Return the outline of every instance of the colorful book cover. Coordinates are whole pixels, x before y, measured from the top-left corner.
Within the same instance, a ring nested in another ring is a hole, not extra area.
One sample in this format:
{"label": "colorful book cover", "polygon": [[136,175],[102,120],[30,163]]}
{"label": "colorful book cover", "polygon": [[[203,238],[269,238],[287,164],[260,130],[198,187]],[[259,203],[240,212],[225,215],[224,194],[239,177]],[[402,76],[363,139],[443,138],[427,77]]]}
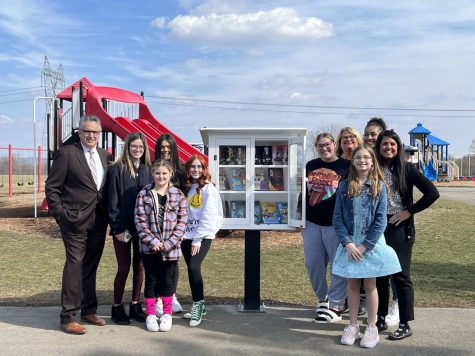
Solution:
{"label": "colorful book cover", "polygon": [[261,205],[262,215],[262,219],[264,224],[278,224],[278,217],[276,203],[274,202],[262,202]]}
{"label": "colorful book cover", "polygon": [[270,168],[268,169],[269,189],[271,191],[281,191],[285,190],[284,187],[284,181],[283,168]]}
{"label": "colorful book cover", "polygon": [[263,222],[262,219],[262,210],[259,201],[255,201],[254,206],[254,223],[256,224],[260,224]]}
{"label": "colorful book cover", "polygon": [[231,208],[231,218],[245,218],[246,216],[246,202],[244,201],[232,201],[230,202]]}
{"label": "colorful book cover", "polygon": [[287,202],[278,202],[277,204],[277,208],[278,220],[279,224],[288,224],[288,206]]}
{"label": "colorful book cover", "polygon": [[287,164],[288,162],[288,146],[286,145],[273,145],[272,148],[272,164],[275,165],[280,165]]}
{"label": "colorful book cover", "polygon": [[246,189],[245,182],[245,169],[243,168],[236,168],[232,170],[231,183],[231,187],[233,191],[242,191]]}
{"label": "colorful book cover", "polygon": [[256,168],[255,170],[254,183],[254,190],[257,191],[265,191],[269,190],[269,188],[268,173],[266,168]]}
{"label": "colorful book cover", "polygon": [[235,162],[234,164],[241,165],[245,165],[246,163],[246,147],[244,146],[234,146],[233,149],[234,154],[233,154]]}
{"label": "colorful book cover", "polygon": [[222,173],[220,173],[219,176],[219,190],[230,190],[230,185],[227,177],[226,174]]}

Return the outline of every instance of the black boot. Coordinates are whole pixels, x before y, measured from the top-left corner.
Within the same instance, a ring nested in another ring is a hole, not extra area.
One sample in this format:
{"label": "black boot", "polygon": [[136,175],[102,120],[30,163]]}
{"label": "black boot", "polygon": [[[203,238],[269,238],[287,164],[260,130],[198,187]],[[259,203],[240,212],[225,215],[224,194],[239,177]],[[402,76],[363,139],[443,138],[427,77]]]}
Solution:
{"label": "black boot", "polygon": [[132,303],[130,304],[129,313],[129,317],[138,322],[145,322],[147,316],[143,311],[141,303],[140,302],[138,303]]}
{"label": "black boot", "polygon": [[116,324],[121,325],[126,325],[130,324],[130,320],[125,311],[124,306],[125,305],[121,304],[117,306],[112,305],[111,316],[111,320],[115,322]]}

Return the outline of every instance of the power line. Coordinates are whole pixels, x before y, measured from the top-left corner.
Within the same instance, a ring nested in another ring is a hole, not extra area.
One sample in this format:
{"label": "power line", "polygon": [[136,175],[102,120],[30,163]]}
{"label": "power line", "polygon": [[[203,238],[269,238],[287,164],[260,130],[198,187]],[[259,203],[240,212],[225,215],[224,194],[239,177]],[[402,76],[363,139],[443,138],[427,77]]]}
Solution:
{"label": "power line", "polygon": [[32,98],[28,98],[30,99],[26,99],[16,100],[4,102],[0,102],[0,106],[2,104],[6,104],[19,102],[32,101]]}
{"label": "power line", "polygon": [[2,94],[0,94],[0,97],[9,96],[25,94],[27,94],[41,92],[44,90],[42,89],[38,89],[36,90],[30,91],[26,91],[14,93]]}
{"label": "power line", "polygon": [[[40,88],[45,88],[42,86],[35,86],[33,87],[29,87],[14,89],[4,90],[0,90],[0,93],[9,92],[17,91],[21,91],[31,89]],[[41,89],[37,89],[39,90]]]}
{"label": "power line", "polygon": [[333,109],[363,110],[375,110],[398,111],[420,111],[443,112],[475,112],[475,109],[440,109],[418,108],[398,108],[370,107],[364,107],[342,106],[311,105],[290,104],[270,103],[245,102],[241,101],[216,100],[214,99],[189,98],[179,97],[157,96],[145,96],[151,98],[172,100],[179,101],[192,101],[205,102],[216,103],[233,104],[244,105],[267,106],[287,107],[308,108]]}
{"label": "power line", "polygon": [[[376,116],[381,115],[380,113],[376,114],[366,113],[339,112],[330,112],[308,111],[281,110],[273,109],[244,108],[234,107],[224,107],[201,105],[188,104],[188,105],[172,103],[148,101],[148,103],[151,103],[163,105],[178,106],[183,107],[202,108],[220,110],[243,111],[267,112],[280,113],[306,114],[310,114],[331,115],[342,115],[365,116]],[[471,118],[475,117],[475,115],[427,115],[434,118]],[[394,117],[407,117],[409,114],[385,114],[385,116]]]}

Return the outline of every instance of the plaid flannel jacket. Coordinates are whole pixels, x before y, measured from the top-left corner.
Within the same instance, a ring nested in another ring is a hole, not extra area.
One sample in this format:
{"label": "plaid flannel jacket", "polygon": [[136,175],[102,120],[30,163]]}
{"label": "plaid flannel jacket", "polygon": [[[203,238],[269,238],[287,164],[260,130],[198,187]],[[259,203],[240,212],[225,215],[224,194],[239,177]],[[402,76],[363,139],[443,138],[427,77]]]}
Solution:
{"label": "plaid flannel jacket", "polygon": [[146,185],[138,194],[134,214],[134,219],[140,241],[141,252],[145,254],[151,254],[155,245],[159,242],[163,243],[164,249],[161,251],[163,260],[168,261],[178,260],[181,255],[181,251],[180,246],[182,237],[185,233],[187,217],[187,202],[182,192],[170,183],[167,195],[167,200],[164,213],[163,222],[163,231],[157,223],[155,203],[151,191],[155,184]]}

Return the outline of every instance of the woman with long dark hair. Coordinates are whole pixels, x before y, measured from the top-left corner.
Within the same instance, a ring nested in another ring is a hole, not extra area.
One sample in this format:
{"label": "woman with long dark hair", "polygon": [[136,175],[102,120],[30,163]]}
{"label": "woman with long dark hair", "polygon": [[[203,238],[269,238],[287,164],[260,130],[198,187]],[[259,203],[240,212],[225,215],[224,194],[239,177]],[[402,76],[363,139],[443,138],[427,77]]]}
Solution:
{"label": "woman with long dark hair", "polygon": [[[375,149],[378,160],[382,168],[384,177],[389,189],[387,214],[388,224],[384,234],[387,244],[393,248],[398,256],[402,271],[391,276],[396,286],[399,307],[399,328],[388,337],[392,340],[397,340],[412,336],[412,331],[408,322],[414,320],[414,296],[413,285],[410,275],[412,249],[415,239],[414,214],[424,210],[434,203],[438,199],[439,194],[435,186],[412,164],[406,162],[402,141],[398,135],[392,130],[385,130],[378,136]],[[381,331],[387,329],[385,318],[388,313],[389,295],[389,276],[377,277],[377,287],[380,300],[378,311],[377,327]],[[413,196],[414,185],[423,195],[414,203]]]}

